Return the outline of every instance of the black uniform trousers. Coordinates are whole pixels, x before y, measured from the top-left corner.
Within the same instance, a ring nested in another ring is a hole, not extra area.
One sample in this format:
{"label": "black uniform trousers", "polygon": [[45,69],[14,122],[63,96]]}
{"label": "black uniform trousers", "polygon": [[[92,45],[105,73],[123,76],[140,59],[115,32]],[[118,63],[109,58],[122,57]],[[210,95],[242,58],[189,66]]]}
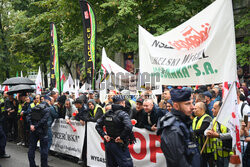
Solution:
{"label": "black uniform trousers", "polygon": [[5,154],[6,140],[6,136],[2,126],[0,122],[0,156],[4,155]]}
{"label": "black uniform trousers", "polygon": [[30,166],[30,167],[34,167],[36,166],[35,161],[35,152],[37,145],[38,140],[40,140],[40,147],[41,163],[41,167],[48,167],[48,160],[47,162],[48,156],[48,138],[47,134],[42,134],[38,133],[35,131],[36,132],[31,132],[30,135],[29,148],[28,155]]}
{"label": "black uniform trousers", "polygon": [[106,159],[107,163],[106,161],[108,167],[133,167],[133,162],[130,154],[129,151],[128,147],[123,148],[119,145],[121,144],[116,143],[112,140],[109,142],[105,142]]}

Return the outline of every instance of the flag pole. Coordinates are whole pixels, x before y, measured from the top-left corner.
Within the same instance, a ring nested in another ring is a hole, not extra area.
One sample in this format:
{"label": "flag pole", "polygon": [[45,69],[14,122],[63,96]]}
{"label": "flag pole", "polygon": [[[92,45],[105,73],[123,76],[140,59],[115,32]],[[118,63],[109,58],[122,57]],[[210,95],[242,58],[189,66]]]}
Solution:
{"label": "flag pole", "polygon": [[[211,131],[214,127],[216,122],[217,122],[217,118],[218,118],[221,112],[222,107],[223,109],[224,103],[222,103],[222,106],[221,106],[218,114],[217,115],[213,125],[212,124],[212,128],[210,129]],[[201,155],[202,153],[203,152],[208,141],[209,137],[207,137],[200,152]],[[233,86],[231,84],[229,91],[230,92]],[[224,101],[225,102],[227,100],[228,96],[229,95],[227,95]],[[235,84],[235,81],[232,83]]]}

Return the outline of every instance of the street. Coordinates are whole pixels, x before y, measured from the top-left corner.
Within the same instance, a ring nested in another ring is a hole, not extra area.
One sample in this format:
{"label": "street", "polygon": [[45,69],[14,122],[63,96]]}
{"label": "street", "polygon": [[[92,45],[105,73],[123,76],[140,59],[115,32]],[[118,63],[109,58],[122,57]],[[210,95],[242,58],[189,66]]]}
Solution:
{"label": "street", "polygon": [[[17,146],[16,144],[8,142],[6,148],[6,153],[11,155],[11,158],[4,159],[0,159],[0,163],[1,167],[28,167],[29,165],[27,151],[28,153],[28,148],[21,146]],[[79,167],[81,166],[76,163],[72,163],[74,162],[67,161],[54,156],[49,156],[48,160],[48,164],[51,166],[56,167]],[[37,148],[36,155],[36,164],[40,166],[40,154]]]}

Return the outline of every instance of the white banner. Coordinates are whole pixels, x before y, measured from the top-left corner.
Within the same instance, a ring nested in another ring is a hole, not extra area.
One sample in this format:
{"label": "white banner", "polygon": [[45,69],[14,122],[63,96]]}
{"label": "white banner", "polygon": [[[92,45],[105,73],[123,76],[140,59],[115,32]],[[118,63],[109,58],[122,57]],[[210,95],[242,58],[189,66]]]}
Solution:
{"label": "white banner", "polygon": [[[160,147],[160,136],[157,136],[154,132],[150,132],[145,129],[141,129],[137,128],[134,127],[133,129],[135,137],[137,141],[134,145],[129,145],[129,150],[131,154],[132,160],[133,158],[134,167],[155,167],[166,166],[166,161],[164,156]],[[93,167],[105,167],[106,160],[105,157],[105,147],[102,139],[97,132],[95,128],[96,123],[88,122],[87,129],[87,165]]]}
{"label": "white banner", "polygon": [[140,68],[140,72],[143,73],[154,74],[159,76],[162,84],[169,85],[200,85],[216,83],[221,83],[225,81],[236,81],[237,76],[236,73],[236,54],[235,37],[233,13],[232,4],[231,0],[216,0],[215,2],[193,17],[179,26],[164,34],[156,37],[152,35],[143,28],[139,26],[139,46]]}
{"label": "white banner", "polygon": [[74,128],[75,126],[76,131],[74,132],[72,128],[69,124],[66,123],[65,119],[58,119],[56,120],[55,120],[52,126],[53,141],[50,149],[53,151],[54,151],[66,154],[71,155],[75,157],[81,158],[82,154],[83,145],[84,141],[85,131],[85,127],[81,125],[79,121],[75,121],[71,120],[71,123]]}

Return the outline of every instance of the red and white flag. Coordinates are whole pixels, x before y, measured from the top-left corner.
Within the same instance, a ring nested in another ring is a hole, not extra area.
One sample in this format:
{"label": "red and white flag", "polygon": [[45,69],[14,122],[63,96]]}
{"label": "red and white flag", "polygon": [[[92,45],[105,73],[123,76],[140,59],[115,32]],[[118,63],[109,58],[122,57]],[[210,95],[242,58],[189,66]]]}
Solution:
{"label": "red and white flag", "polygon": [[238,112],[237,94],[236,89],[236,83],[234,82],[231,86],[225,99],[222,105],[217,117],[217,121],[225,126],[230,129],[232,138],[232,143],[233,149],[235,146],[236,155],[239,155],[241,160],[242,160],[241,153],[240,134],[240,124]]}
{"label": "red and white flag", "polygon": [[42,90],[42,80],[40,66],[38,72],[35,83],[36,85],[36,94],[41,94]]}
{"label": "red and white flag", "polygon": [[228,82],[224,82],[223,84],[222,95],[222,100],[224,103],[225,97],[227,97],[229,90]]}

